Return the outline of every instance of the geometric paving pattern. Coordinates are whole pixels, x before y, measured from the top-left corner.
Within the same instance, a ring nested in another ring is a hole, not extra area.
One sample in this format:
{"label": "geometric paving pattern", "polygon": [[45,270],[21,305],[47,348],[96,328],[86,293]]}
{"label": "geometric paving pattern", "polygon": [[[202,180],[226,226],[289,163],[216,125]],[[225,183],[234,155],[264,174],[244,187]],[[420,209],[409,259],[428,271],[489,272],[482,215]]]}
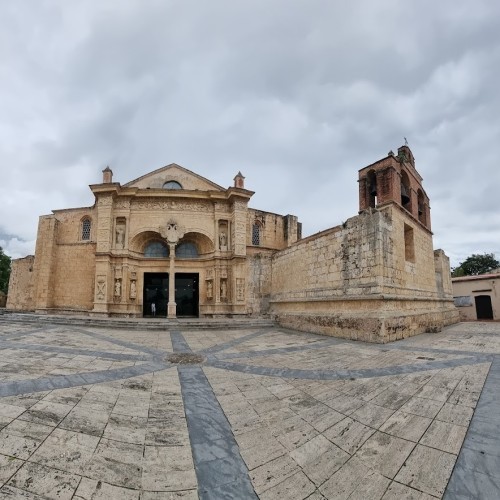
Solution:
{"label": "geometric paving pattern", "polygon": [[259,328],[251,330],[185,331],[178,322],[175,330],[147,331],[54,325],[30,325],[3,320],[0,324],[0,498],[115,499],[341,499],[365,499],[500,498],[500,323],[462,323],[435,334],[425,334],[387,345],[368,344],[274,328]]}

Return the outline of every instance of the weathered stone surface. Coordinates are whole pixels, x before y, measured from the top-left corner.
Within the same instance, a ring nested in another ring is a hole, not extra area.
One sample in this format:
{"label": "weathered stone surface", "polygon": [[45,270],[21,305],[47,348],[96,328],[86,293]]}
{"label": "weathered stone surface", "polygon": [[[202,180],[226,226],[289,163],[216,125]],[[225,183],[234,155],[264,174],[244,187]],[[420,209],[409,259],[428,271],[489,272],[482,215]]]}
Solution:
{"label": "weathered stone surface", "polygon": [[[368,500],[387,498],[459,498],[465,494],[477,498],[500,497],[498,400],[500,343],[497,323],[458,325],[440,333],[419,336],[387,346],[344,341],[278,329],[167,332],[157,333],[109,329],[88,329],[60,326],[44,329],[0,322],[0,353],[9,364],[0,366],[0,394],[11,394],[1,399],[4,422],[0,434],[0,497],[27,498],[121,499],[206,498],[296,498],[314,500],[344,498]],[[175,353],[203,354],[204,364],[171,364],[163,361],[173,348]],[[477,408],[456,404],[457,390],[462,398],[471,394]],[[54,367],[73,365],[72,376],[54,375]],[[135,358],[131,352],[148,354],[155,362]],[[490,334],[488,343],[478,343],[475,334]],[[105,370],[99,361],[107,361],[112,354],[114,360]],[[22,372],[12,372],[11,366],[18,366]]]}

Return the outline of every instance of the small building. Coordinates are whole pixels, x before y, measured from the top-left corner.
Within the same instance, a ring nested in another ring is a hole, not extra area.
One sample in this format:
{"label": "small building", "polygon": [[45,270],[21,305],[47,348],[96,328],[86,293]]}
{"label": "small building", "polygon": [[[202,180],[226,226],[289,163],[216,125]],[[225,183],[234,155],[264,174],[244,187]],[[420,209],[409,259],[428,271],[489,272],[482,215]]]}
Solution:
{"label": "small building", "polygon": [[103,172],[102,183],[90,186],[95,198],[94,206],[59,210],[40,217],[35,255],[13,261],[7,308],[11,310],[34,310],[40,313],[76,313],[94,316],[163,317],[271,316],[281,325],[300,330],[375,342],[386,342],[428,331],[439,331],[443,326],[458,321],[458,313],[453,304],[449,261],[443,251],[433,249],[429,201],[409,147],[405,146],[359,171],[359,213],[342,224],[303,239],[297,216],[276,214],[248,207],[253,192],[245,188],[243,175],[238,172],[233,185],[227,189],[176,164],[168,165],[122,185],[113,181],[113,172],[107,167]]}
{"label": "small building", "polygon": [[493,273],[471,276],[467,276],[452,278],[453,293],[455,304],[459,311],[461,321],[482,320],[500,320],[500,272],[493,272]]}

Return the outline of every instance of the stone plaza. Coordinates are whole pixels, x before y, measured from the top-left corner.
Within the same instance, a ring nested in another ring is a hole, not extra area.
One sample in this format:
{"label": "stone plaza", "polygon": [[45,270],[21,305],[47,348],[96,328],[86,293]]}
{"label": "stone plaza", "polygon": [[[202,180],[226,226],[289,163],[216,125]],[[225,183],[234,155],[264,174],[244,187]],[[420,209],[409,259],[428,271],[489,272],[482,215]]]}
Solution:
{"label": "stone plaza", "polygon": [[374,344],[297,332],[274,326],[196,330],[181,321],[165,322],[165,330],[146,330],[146,319],[137,320],[136,328],[115,328],[51,323],[49,318],[31,323],[16,321],[14,315],[4,314],[0,319],[0,498],[97,500],[102,499],[356,499],[500,499],[500,323],[463,323],[389,344]]}

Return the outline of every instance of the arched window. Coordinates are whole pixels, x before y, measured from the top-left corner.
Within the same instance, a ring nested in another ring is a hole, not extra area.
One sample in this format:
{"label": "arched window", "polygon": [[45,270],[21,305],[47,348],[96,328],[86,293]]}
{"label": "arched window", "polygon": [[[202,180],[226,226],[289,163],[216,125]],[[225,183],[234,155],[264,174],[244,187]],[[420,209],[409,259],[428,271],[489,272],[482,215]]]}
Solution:
{"label": "arched window", "polygon": [[367,177],[368,199],[368,207],[375,208],[377,204],[377,183],[376,174],[373,170],[368,173]]}
{"label": "arched window", "polygon": [[426,214],[425,199],[423,194],[421,190],[419,188],[417,192],[418,208],[418,217],[419,221],[425,225],[426,225],[427,221],[426,220]]}
{"label": "arched window", "polygon": [[252,226],[252,245],[259,246],[260,246],[261,242],[261,226],[259,222],[255,222]]}
{"label": "arched window", "polygon": [[402,170],[401,183],[401,204],[405,209],[410,210],[411,208],[411,191],[409,178],[406,172]]}
{"label": "arched window", "polygon": [[86,241],[90,240],[91,238],[91,219],[89,218],[84,218],[81,223],[81,240]]}
{"label": "arched window", "polygon": [[172,190],[176,190],[183,189],[181,184],[179,182],[175,181],[168,181],[164,183],[163,188],[163,189]]}
{"label": "arched window", "polygon": [[198,252],[197,248],[195,244],[191,242],[181,242],[176,248],[175,255],[179,258],[183,258],[190,259],[198,257]]}
{"label": "arched window", "polygon": [[148,258],[167,258],[169,255],[168,247],[162,243],[157,241],[154,241],[147,244],[144,251],[144,256]]}

